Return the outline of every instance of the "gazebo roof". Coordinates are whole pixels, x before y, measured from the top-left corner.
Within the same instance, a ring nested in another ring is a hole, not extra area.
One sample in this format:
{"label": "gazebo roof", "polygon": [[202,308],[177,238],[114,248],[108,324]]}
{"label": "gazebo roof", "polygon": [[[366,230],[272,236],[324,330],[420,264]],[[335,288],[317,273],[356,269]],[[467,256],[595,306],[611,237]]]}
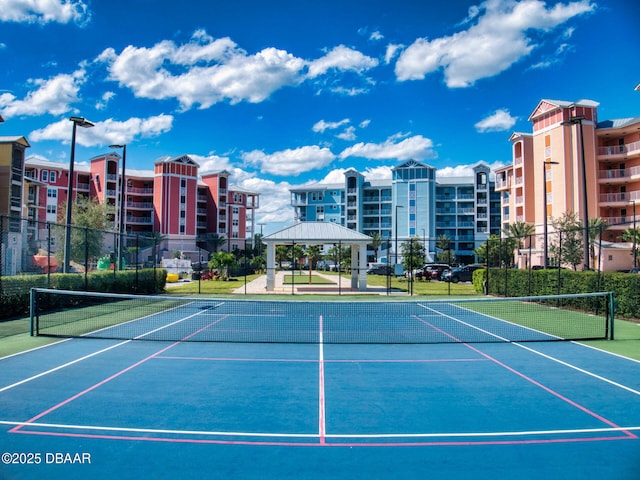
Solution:
{"label": "gazebo roof", "polygon": [[302,222],[265,236],[261,239],[265,243],[276,243],[281,244],[293,242],[297,243],[318,244],[336,243],[340,242],[346,244],[366,244],[371,243],[371,237],[366,235],[334,223],[328,222]]}

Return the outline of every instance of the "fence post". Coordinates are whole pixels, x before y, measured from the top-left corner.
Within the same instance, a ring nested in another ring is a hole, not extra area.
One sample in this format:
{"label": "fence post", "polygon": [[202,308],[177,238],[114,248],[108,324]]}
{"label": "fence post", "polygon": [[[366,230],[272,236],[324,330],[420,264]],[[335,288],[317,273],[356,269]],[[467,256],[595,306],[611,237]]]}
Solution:
{"label": "fence post", "polygon": [[84,232],[85,236],[84,240],[85,250],[85,266],[84,283],[85,283],[84,287],[85,291],[88,290],[88,277],[89,261],[88,257],[89,257],[88,234],[88,227],[84,227]]}

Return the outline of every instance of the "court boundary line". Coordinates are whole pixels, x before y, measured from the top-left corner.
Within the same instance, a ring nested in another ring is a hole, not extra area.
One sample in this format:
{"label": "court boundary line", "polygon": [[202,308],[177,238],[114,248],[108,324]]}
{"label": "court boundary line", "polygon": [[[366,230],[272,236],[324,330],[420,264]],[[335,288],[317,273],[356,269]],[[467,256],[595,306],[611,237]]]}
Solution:
{"label": "court boundary line", "polygon": [[[437,327],[424,319],[416,317],[421,321],[434,330],[438,331],[475,352],[488,359],[505,369],[552,395],[571,406],[580,410],[595,419],[615,428],[620,427],[613,422],[560,393],[538,381],[488,354],[468,343],[461,341],[451,334]],[[634,438],[639,438],[634,434],[627,431],[627,436]],[[443,315],[456,321],[458,320],[445,314]],[[508,343],[514,343],[519,346],[519,343],[513,342]],[[462,324],[467,322],[460,321]]]}
{"label": "court boundary line", "polygon": [[[83,390],[34,416],[26,421],[10,430],[10,433],[15,433],[25,426],[27,426],[34,421],[45,416],[63,406],[79,398],[131,370],[155,357],[155,356],[168,350],[183,342],[179,341],[171,344],[138,361]],[[186,336],[184,340],[196,335],[202,331],[223,320],[223,317]],[[116,345],[118,346],[125,343],[131,342],[133,340],[127,340]],[[180,320],[182,321],[199,314],[200,312]]]}
{"label": "court boundary line", "polygon": [[[22,422],[0,421],[0,425],[17,425],[8,433],[58,437],[88,438],[105,440],[148,441],[175,443],[200,443],[236,445],[335,447],[366,447],[453,446],[512,445],[533,444],[574,443],[602,441],[638,440],[638,436],[628,433],[640,430],[640,426],[528,431],[436,433],[370,434],[325,434],[323,442],[319,434],[290,434],[259,432],[228,432],[138,428],[53,424],[34,422],[26,425]],[[72,432],[33,430],[18,430],[19,426],[46,428],[65,430],[85,430],[106,433]],[[319,440],[316,442],[287,441],[277,439]],[[396,441],[378,442],[367,442],[367,440],[384,440],[384,439]],[[603,434],[599,436],[576,436],[583,434]],[[621,436],[606,436],[614,433],[627,433]],[[361,442],[347,442],[347,440],[361,440]],[[220,437],[218,438],[193,438],[195,437]],[[325,440],[345,440],[329,442]],[[534,438],[544,436],[550,438]],[[111,433],[121,433],[116,436]],[[174,438],[169,435],[179,435]],[[249,440],[253,438],[262,440]]]}

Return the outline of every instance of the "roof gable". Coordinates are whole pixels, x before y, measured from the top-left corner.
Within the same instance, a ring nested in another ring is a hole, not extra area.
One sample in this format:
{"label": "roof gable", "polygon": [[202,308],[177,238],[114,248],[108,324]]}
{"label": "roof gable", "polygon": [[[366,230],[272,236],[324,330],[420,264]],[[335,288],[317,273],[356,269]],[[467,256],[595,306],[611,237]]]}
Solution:
{"label": "roof gable", "polygon": [[301,222],[269,235],[263,236],[262,241],[266,243],[287,243],[291,242],[304,243],[336,243],[341,242],[347,244],[371,243],[371,237],[361,233],[330,222]]}

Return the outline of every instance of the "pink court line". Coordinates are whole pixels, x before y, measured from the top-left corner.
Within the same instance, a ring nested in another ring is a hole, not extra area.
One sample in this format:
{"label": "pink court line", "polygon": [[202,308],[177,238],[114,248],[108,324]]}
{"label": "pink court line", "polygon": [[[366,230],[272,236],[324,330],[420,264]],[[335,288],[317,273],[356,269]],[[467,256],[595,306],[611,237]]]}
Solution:
{"label": "pink court line", "polygon": [[[156,355],[156,359],[182,360],[203,361],[214,361],[231,362],[235,361],[242,362],[257,362],[262,363],[266,362],[297,363],[318,363],[317,359],[266,358],[225,357],[202,357],[180,356]],[[460,362],[485,362],[489,360],[485,358],[455,358],[453,359],[324,359],[324,363],[419,363],[437,363]]]}
{"label": "pink court line", "polygon": [[[19,430],[11,433],[44,436],[99,439],[104,440],[131,441],[146,441],[182,444],[186,443],[203,444],[234,445],[262,446],[309,447],[346,447],[350,448],[365,447],[418,447],[447,446],[451,447],[462,446],[513,445],[531,445],[577,443],[630,440],[637,439],[629,436],[601,436],[591,437],[532,439],[504,440],[448,440],[411,441],[383,442],[378,441],[372,442],[347,442],[341,441],[327,442],[325,437],[321,437],[319,442],[310,441],[306,442],[297,441],[257,440],[241,440],[201,438],[176,438],[152,436],[118,435],[60,432],[36,431]],[[330,438],[340,438],[337,434]]]}
{"label": "pink court line", "polygon": [[319,438],[321,446],[325,444],[326,429],[325,412],[325,382],[324,359],[323,332],[323,318],[321,315],[319,318],[319,393]]}
{"label": "pink court line", "polygon": [[28,424],[34,422],[65,405],[66,405],[92,391],[143,364],[160,354],[165,352],[179,344],[189,339],[223,320],[226,317],[222,317],[217,320],[186,336],[181,340],[174,343],[135,363],[80,392],[55,405],[26,421],[9,430],[10,433],[15,433]]}
{"label": "pink court line", "polygon": [[[416,317],[426,325],[450,338],[481,355],[505,369],[520,377],[526,381],[540,388],[575,408],[579,409],[588,415],[614,428],[620,429],[620,426],[583,406],[535,380],[521,372],[513,368],[483,352],[477,348],[469,344],[462,341],[453,335],[439,328],[420,317]],[[629,438],[636,439],[639,437],[630,431],[622,430]]]}

